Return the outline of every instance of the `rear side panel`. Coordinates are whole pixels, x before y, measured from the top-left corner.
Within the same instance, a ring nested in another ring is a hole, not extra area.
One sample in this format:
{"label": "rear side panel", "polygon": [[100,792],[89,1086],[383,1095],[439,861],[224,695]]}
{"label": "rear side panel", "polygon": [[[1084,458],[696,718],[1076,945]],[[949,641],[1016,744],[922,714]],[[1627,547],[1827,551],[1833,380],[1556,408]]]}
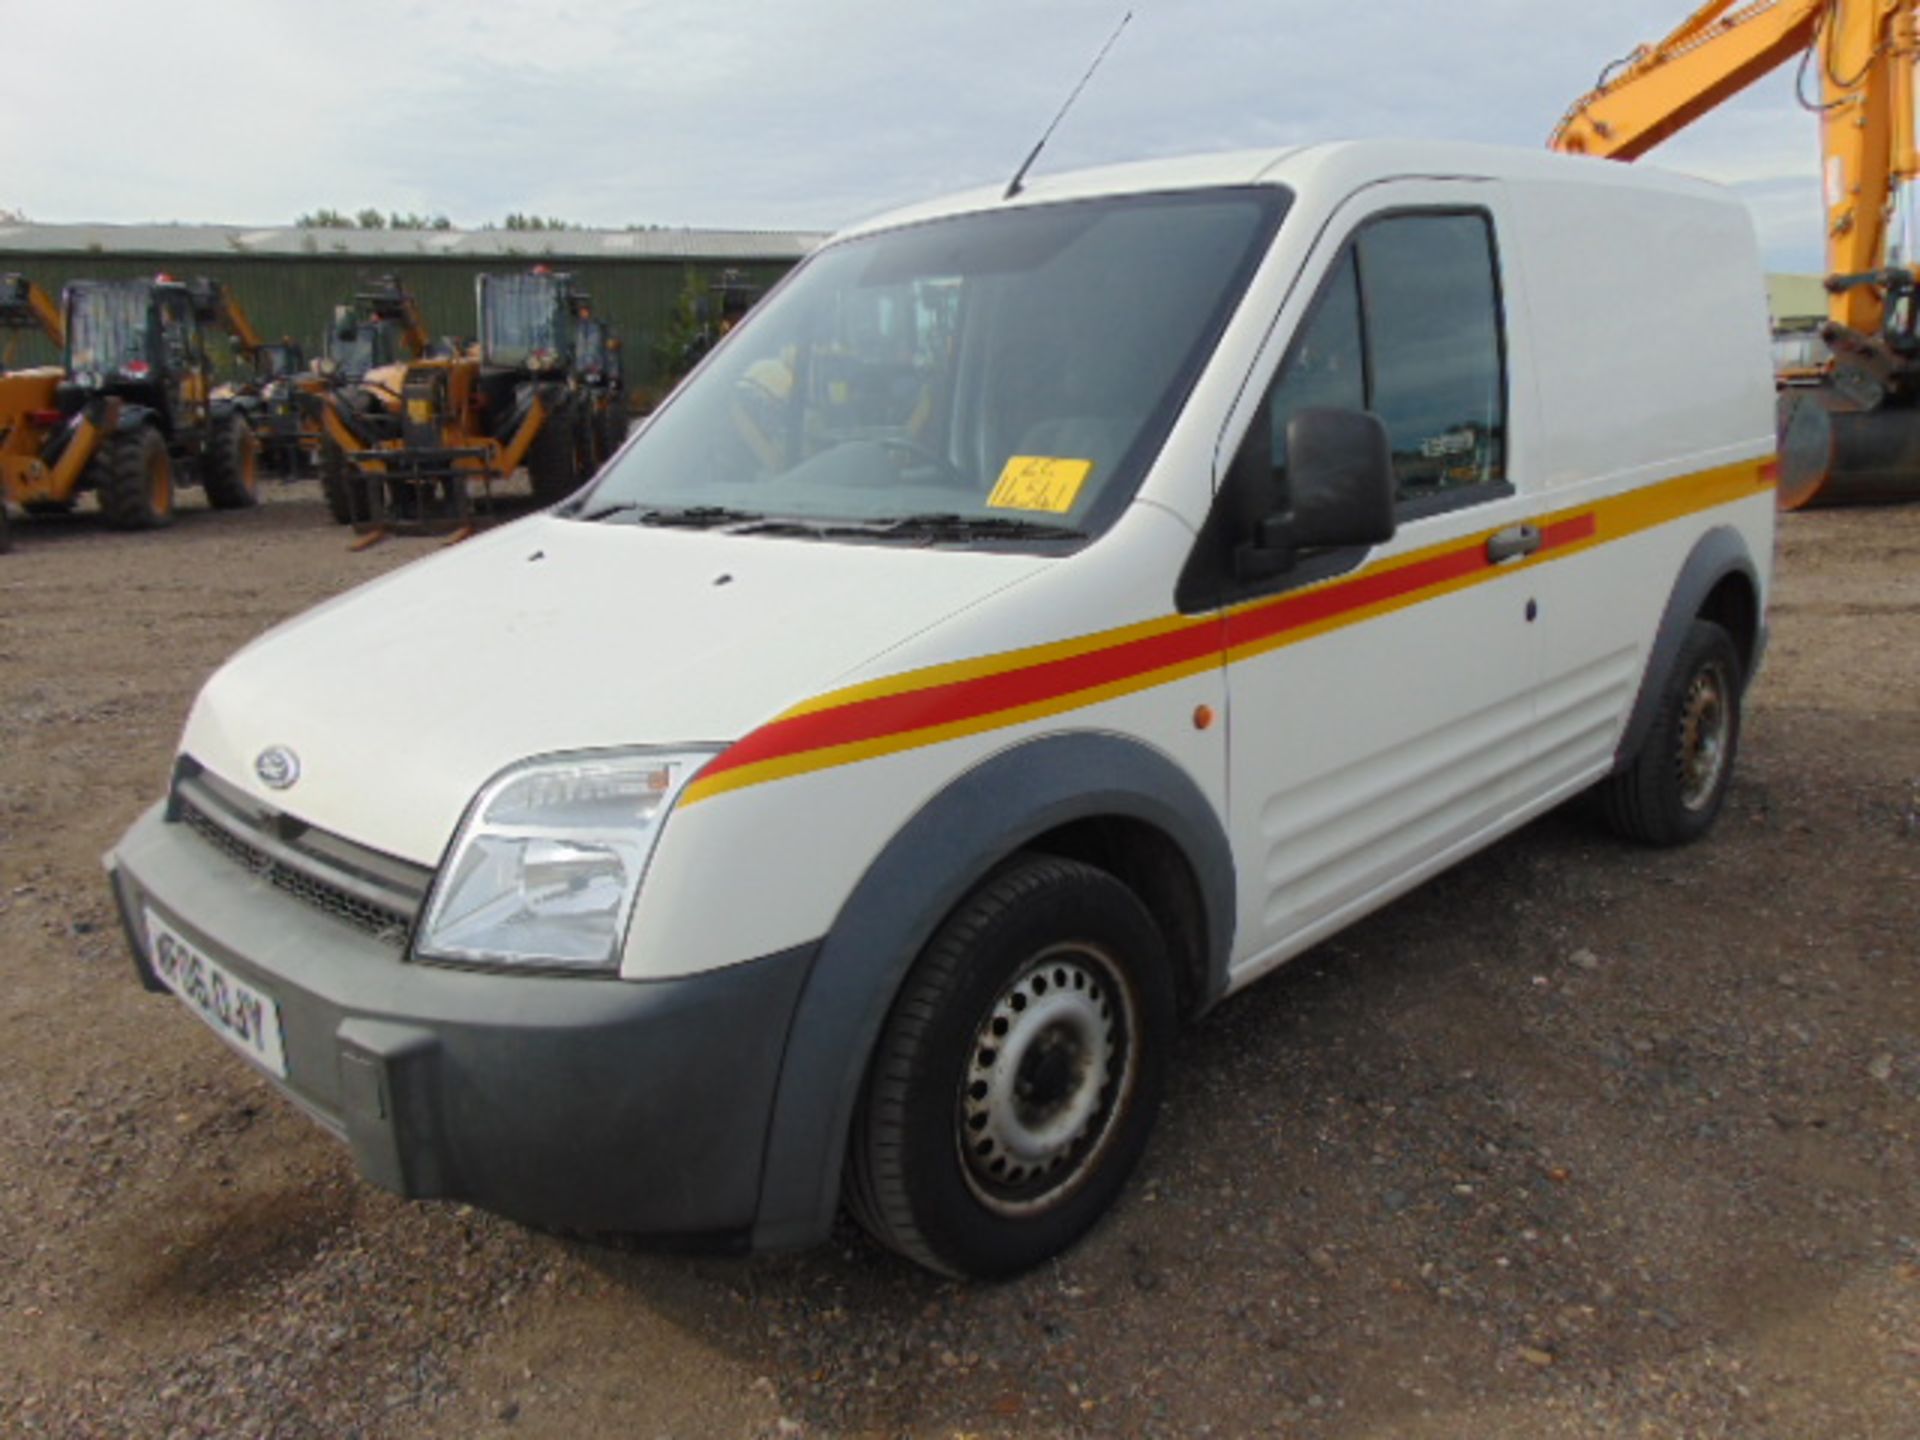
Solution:
{"label": "rear side panel", "polygon": [[1529,783],[1555,793],[1577,788],[1613,768],[1636,695],[1645,690],[1655,638],[1690,556],[1709,530],[1730,532],[1712,553],[1725,558],[1707,582],[1738,572],[1763,614],[1773,545],[1773,403],[1766,301],[1753,227],[1737,202],[1705,192],[1622,192],[1617,186],[1539,181],[1511,186],[1517,262],[1525,271],[1527,316],[1533,332],[1542,443],[1532,452],[1540,488],[1559,512],[1591,517],[1591,538],[1548,569],[1541,600],[1542,680],[1539,728]]}

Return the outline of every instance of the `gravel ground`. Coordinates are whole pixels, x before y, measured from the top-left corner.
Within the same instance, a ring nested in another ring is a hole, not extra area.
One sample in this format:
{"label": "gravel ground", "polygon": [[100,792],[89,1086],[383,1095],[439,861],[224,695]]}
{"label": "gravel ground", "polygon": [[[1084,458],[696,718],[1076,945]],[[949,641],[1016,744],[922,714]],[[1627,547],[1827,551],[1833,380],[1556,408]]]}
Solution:
{"label": "gravel ground", "polygon": [[1156,1144],[1113,1217],[1068,1257],[1015,1283],[969,1288],[918,1274],[847,1230],[809,1254],[730,1262],[616,1253],[531,1232],[459,1205],[402,1203],[360,1182],[340,1150],[170,1001],[135,988],[98,858],[159,789],[191,695],[222,656],[278,618],[429,549],[417,538],[350,555],[310,485],[291,485],[253,514],[189,512],[157,536],[107,534],[89,516],[16,525],[16,552],[0,559],[0,1184],[0,1434],[74,1436],[1281,1435],[1303,1437],[1913,1437],[1920,1426],[1920,509],[1785,517],[1773,649],[1753,697],[1741,770],[1720,828],[1704,845],[1660,855],[1615,845],[1578,812],[1552,815],[1225,1005],[1186,1037]]}

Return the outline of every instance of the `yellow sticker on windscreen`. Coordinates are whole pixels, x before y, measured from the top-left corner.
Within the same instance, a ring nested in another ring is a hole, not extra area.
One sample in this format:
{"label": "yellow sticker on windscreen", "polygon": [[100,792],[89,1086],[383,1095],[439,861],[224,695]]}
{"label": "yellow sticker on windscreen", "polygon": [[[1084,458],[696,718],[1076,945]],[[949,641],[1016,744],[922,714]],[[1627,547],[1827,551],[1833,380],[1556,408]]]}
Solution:
{"label": "yellow sticker on windscreen", "polygon": [[1091,460],[1053,457],[1016,455],[1009,459],[986,503],[988,508],[1021,510],[1060,514],[1070,510],[1093,467]]}

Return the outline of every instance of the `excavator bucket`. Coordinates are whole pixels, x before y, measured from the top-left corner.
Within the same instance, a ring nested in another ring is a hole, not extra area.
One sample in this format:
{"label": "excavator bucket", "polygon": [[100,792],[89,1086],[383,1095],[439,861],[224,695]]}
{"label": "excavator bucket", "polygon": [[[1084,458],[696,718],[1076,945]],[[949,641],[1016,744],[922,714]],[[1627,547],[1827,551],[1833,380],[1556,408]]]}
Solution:
{"label": "excavator bucket", "polygon": [[1865,411],[1836,408],[1833,394],[1821,387],[1789,388],[1781,394],[1778,409],[1780,472],[1778,503],[1782,510],[1835,506],[1891,504],[1920,501],[1920,408],[1898,404]]}

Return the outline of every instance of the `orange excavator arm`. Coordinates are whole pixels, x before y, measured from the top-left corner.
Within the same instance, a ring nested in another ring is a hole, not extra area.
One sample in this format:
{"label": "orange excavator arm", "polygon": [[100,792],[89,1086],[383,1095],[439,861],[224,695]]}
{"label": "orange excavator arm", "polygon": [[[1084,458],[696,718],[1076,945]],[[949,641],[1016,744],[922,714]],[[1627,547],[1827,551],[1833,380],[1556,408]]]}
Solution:
{"label": "orange excavator arm", "polygon": [[355,298],[366,314],[377,320],[395,323],[399,329],[399,342],[409,356],[420,359],[429,347],[432,338],[418,303],[410,291],[395,276],[387,275],[376,279],[370,287]]}
{"label": "orange excavator arm", "polygon": [[1737,6],[1735,0],[1708,0],[1662,41],[1638,49],[1572,107],[1548,142],[1556,150],[1623,160],[1636,158],[1792,58],[1805,55],[1805,67],[1818,70],[1819,98],[1805,100],[1821,116],[1829,274],[1856,282],[1832,286],[1831,320],[1859,334],[1877,334],[1886,315],[1883,288],[1857,281],[1883,266],[1895,184],[1915,177],[1913,70],[1916,53],[1916,0],[1760,0]]}
{"label": "orange excavator arm", "polygon": [[418,304],[410,292],[402,291],[400,314],[403,327],[401,339],[402,343],[412,357],[417,359],[424,355],[431,341],[431,337]]}
{"label": "orange excavator arm", "polygon": [[229,287],[223,282],[202,278],[188,282],[197,316],[202,324],[219,326],[232,338],[235,348],[251,361],[264,342],[245,311]]}
{"label": "orange excavator arm", "polygon": [[0,325],[9,328],[39,328],[56,348],[65,349],[65,320],[59,305],[39,286],[22,274],[8,273],[0,276]]}
{"label": "orange excavator arm", "polygon": [[1548,142],[1552,149],[1626,161],[1636,158],[1810,47],[1831,0],[1765,0],[1736,9],[1735,0],[1710,0],[1670,34],[1653,45],[1642,46],[1604,75],[1595,89],[1575,103]]}

